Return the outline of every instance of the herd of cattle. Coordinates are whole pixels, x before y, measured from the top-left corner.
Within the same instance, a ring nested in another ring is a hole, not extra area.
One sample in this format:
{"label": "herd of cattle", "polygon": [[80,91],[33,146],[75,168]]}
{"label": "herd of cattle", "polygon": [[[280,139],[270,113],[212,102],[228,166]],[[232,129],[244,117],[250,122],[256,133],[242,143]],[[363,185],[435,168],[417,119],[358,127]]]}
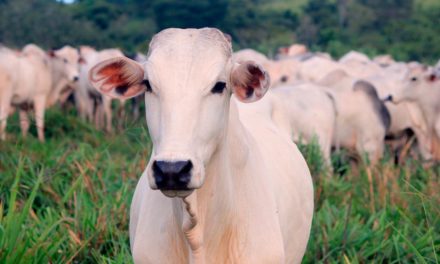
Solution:
{"label": "herd of cattle", "polygon": [[331,147],[351,149],[375,162],[383,155],[386,138],[398,138],[409,130],[415,134],[419,154],[426,160],[440,160],[440,66],[430,67],[417,63],[396,62],[389,56],[381,56],[372,60],[359,52],[350,52],[336,62],[328,54],[308,52],[305,46],[297,45],[281,49],[275,61],[249,48],[233,53],[230,37],[214,28],[197,29],[165,29],[152,38],[147,56],[138,56],[137,61],[126,57],[118,50],[97,51],[89,47],[69,48],[46,52],[34,45],[28,45],[20,51],[0,47],[0,137],[5,140],[6,119],[17,108],[24,136],[29,128],[28,110],[34,108],[39,139],[44,140],[44,110],[74,94],[76,107],[82,117],[111,130],[112,122],[111,100],[125,101],[140,95],[145,95],[146,118],[153,145],[150,161],[138,183],[132,202],[130,216],[130,243],[135,263],[300,263],[306,248],[311,226],[314,205],[312,179],[305,160],[292,141],[302,140],[308,142],[317,138],[326,162],[330,165]]}
{"label": "herd of cattle", "polygon": [[[365,157],[366,153],[373,164],[382,157],[386,138],[396,152],[405,147],[409,132],[415,136],[418,153],[425,160],[440,160],[440,81],[440,62],[433,68],[417,62],[404,63],[394,61],[390,55],[380,56],[373,59],[353,50],[338,60],[333,60],[329,54],[309,52],[305,46],[296,44],[289,47],[281,48],[275,60],[270,59],[254,50],[247,49],[236,52],[232,55],[236,61],[252,60],[263,66],[269,73],[273,92],[287,108],[290,120],[289,128],[294,141],[302,140],[307,143],[314,139],[318,140],[325,161],[330,164],[330,152],[332,148],[345,148]],[[119,49],[108,49],[99,51],[87,46],[82,46],[77,49],[69,46],[46,52],[34,44],[29,44],[20,51],[0,46],[0,138],[4,140],[6,136],[5,128],[8,116],[18,109],[22,132],[25,137],[29,128],[28,110],[34,109],[39,140],[44,140],[44,110],[58,103],[64,104],[67,99],[73,97],[78,113],[82,118],[95,123],[96,127],[112,132],[112,98],[100,94],[89,82],[88,73],[92,66],[106,59],[125,56]],[[145,62],[146,56],[138,53],[134,59],[140,63]],[[139,108],[139,100],[137,98],[134,111],[138,116]],[[123,109],[126,100],[118,99],[121,107],[118,112]]]}

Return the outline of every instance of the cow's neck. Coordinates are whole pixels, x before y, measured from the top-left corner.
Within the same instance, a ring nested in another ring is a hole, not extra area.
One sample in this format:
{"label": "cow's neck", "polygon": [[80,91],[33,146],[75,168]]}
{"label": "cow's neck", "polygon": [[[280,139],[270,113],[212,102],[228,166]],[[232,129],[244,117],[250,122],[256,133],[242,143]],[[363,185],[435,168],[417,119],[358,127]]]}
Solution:
{"label": "cow's neck", "polygon": [[242,171],[246,163],[249,150],[247,146],[245,132],[239,120],[236,105],[232,103],[228,127],[223,138],[206,169],[206,179],[202,188],[195,191],[189,196],[184,199],[179,200],[180,205],[176,205],[183,210],[181,225],[184,237],[189,247],[190,263],[196,264],[209,262],[205,257],[208,250],[211,254],[215,250],[216,260],[217,263],[229,262],[228,259],[221,260],[220,258],[229,258],[239,254],[234,250],[238,250],[238,241],[239,231],[237,227],[239,214],[237,206],[234,206],[237,201],[235,196],[240,190],[234,190],[237,186],[237,172]]}
{"label": "cow's neck", "polygon": [[63,65],[62,66],[61,62],[51,59],[49,61],[49,65],[51,73],[52,83],[51,89],[48,100],[48,106],[55,104],[58,99],[59,95],[64,87],[67,86],[68,82],[62,75],[60,71]]}

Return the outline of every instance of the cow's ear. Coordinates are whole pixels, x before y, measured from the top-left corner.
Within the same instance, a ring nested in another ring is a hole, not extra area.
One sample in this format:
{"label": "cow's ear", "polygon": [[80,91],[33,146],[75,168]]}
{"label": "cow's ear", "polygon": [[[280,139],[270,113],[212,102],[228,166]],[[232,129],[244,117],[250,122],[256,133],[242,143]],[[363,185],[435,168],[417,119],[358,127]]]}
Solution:
{"label": "cow's ear", "polygon": [[56,54],[54,50],[49,50],[47,53],[49,57],[53,58],[56,57]]}
{"label": "cow's ear", "polygon": [[268,89],[270,84],[270,80],[269,76],[265,70],[261,66],[256,63],[252,61],[246,61],[235,65],[232,70],[230,76],[230,84],[233,92],[238,99],[243,102],[247,103],[256,101],[260,99],[264,96]]}
{"label": "cow's ear", "polygon": [[100,92],[113,98],[123,98],[125,99],[133,97],[145,92],[146,88],[144,80],[144,71],[138,63],[130,59],[122,57],[118,57],[103,61],[94,66],[89,72],[89,79],[91,84]]}
{"label": "cow's ear", "polygon": [[427,78],[427,81],[430,82],[434,82],[438,80],[438,78],[436,74],[432,73],[433,74],[429,74]]}
{"label": "cow's ear", "polygon": [[87,63],[85,59],[81,56],[80,56],[78,60],[78,63],[81,64],[86,64]]}

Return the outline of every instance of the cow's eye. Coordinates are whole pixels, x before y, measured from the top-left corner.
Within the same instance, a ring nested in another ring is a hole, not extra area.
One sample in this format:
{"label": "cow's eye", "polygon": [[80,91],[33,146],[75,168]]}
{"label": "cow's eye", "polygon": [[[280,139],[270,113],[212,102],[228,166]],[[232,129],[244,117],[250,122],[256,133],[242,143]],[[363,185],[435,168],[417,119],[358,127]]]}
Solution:
{"label": "cow's eye", "polygon": [[417,81],[417,77],[412,77],[411,80],[413,82]]}
{"label": "cow's eye", "polygon": [[146,87],[146,91],[148,92],[152,92],[152,89],[150,84],[148,80],[143,80],[143,82],[142,82]]}
{"label": "cow's eye", "polygon": [[226,86],[226,83],[224,82],[217,82],[213,88],[212,87],[211,92],[215,94],[216,93],[221,94],[224,90]]}

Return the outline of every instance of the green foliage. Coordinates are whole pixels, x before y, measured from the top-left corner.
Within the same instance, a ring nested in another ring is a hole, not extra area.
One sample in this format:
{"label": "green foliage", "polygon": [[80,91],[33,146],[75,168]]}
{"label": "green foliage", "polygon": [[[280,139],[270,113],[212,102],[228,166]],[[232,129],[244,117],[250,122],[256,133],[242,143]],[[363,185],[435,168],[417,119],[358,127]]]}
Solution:
{"label": "green foliage", "polygon": [[18,48],[30,42],[36,43],[46,48],[56,47],[68,44],[73,45],[91,45],[99,48],[118,47],[130,52],[137,51],[146,51],[148,40],[159,30],[169,27],[217,27],[232,36],[235,48],[253,48],[273,56],[279,47],[298,42],[306,44],[316,50],[326,51],[338,57],[353,49],[366,52],[370,55],[388,53],[400,60],[418,60],[426,62],[436,62],[440,56],[440,33],[438,25],[440,21],[440,5],[434,0],[386,0],[302,0],[298,1],[278,0],[214,0],[210,1],[196,0],[185,1],[169,0],[78,0],[71,4],[62,4],[62,1],[49,0],[0,0],[0,40],[5,44]]}
{"label": "green foliage", "polygon": [[[20,138],[17,114],[9,121],[9,140],[0,144],[0,263],[132,263],[128,236],[129,208],[136,183],[147,163],[151,144],[143,120],[137,123],[127,120],[126,129],[118,135],[106,135],[78,119],[73,111],[67,114],[51,108],[47,113],[47,142],[43,144],[36,139],[36,130],[26,139]],[[425,168],[417,161],[408,160],[405,165],[397,167],[386,159],[377,168],[369,169],[362,166],[353,166],[344,153],[333,156],[335,173],[331,173],[325,168],[317,144],[299,146],[311,169],[315,187],[315,212],[310,240],[303,263],[438,263],[440,258],[440,177],[440,167]]]}

